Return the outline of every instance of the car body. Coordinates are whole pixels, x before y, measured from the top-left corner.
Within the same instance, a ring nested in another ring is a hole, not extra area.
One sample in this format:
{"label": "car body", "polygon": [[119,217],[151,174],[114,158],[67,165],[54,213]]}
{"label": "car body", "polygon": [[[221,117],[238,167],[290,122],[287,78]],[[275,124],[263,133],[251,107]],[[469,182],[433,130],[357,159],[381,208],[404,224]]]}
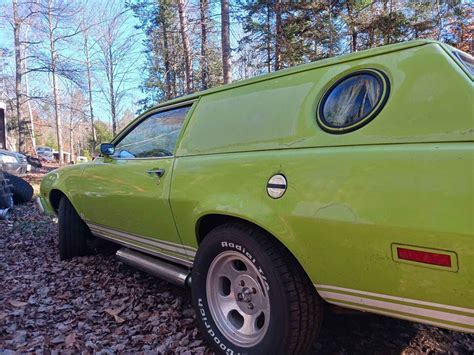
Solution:
{"label": "car body", "polygon": [[0,162],[2,171],[11,173],[17,175],[25,174],[31,170],[31,166],[27,161],[27,157],[23,154],[6,150],[0,149]]}
{"label": "car body", "polygon": [[[57,211],[60,197],[67,198],[94,235],[112,240],[135,250],[190,268],[205,251],[199,246],[209,242],[206,236],[223,223],[242,223],[270,236],[297,261],[323,300],[334,305],[401,318],[466,332],[474,332],[474,162],[473,77],[466,64],[459,61],[452,48],[441,43],[423,40],[388,46],[312,63],[195,94],[154,107],[128,126],[101,152],[106,155],[89,163],[57,170],[47,175],[41,184],[41,201],[47,211]],[[164,135],[176,143],[164,142],[150,157],[130,154],[142,150],[149,143],[140,126],[163,124]],[[208,308],[198,307],[200,320],[205,331],[209,321]],[[223,351],[226,337],[210,335],[210,342]],[[242,252],[240,244],[226,243],[236,249]],[[209,333],[218,334],[216,328],[210,327]],[[159,115],[172,117],[154,121]]]}
{"label": "car body", "polygon": [[40,146],[35,150],[37,150],[37,154],[40,159],[47,161],[52,161],[54,160],[54,156],[53,154],[54,152],[52,148],[50,147],[44,146]]}

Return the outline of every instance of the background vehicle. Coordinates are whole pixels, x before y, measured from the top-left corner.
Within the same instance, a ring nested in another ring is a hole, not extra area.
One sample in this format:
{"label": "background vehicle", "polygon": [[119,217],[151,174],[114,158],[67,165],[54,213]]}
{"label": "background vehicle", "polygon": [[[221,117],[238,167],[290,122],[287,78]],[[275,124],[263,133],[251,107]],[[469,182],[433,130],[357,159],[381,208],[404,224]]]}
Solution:
{"label": "background vehicle", "polygon": [[39,147],[37,147],[37,153],[39,158],[42,159],[46,161],[54,161],[53,150],[51,147],[47,147],[41,146]]}
{"label": "background vehicle", "polygon": [[76,160],[78,164],[79,163],[83,163],[88,162],[88,158],[84,156],[77,156]]}
{"label": "background vehicle", "polygon": [[474,333],[474,216],[472,91],[473,75],[449,46],[429,41],[416,41],[366,51],[305,65],[185,97],[157,106],[138,118],[108,144],[101,145],[102,156],[92,163],[60,169],[45,176],[41,186],[41,201],[46,210],[59,214],[59,248],[62,259],[92,253],[96,236],[126,246],[116,254],[124,261],[182,285],[190,284],[202,331],[217,350],[229,353],[305,353],[318,333],[322,317],[323,302]]}
{"label": "background vehicle", "polygon": [[27,163],[27,158],[24,154],[9,151],[0,149],[0,160],[2,171],[7,172],[18,175],[28,173],[31,169],[31,165]]}

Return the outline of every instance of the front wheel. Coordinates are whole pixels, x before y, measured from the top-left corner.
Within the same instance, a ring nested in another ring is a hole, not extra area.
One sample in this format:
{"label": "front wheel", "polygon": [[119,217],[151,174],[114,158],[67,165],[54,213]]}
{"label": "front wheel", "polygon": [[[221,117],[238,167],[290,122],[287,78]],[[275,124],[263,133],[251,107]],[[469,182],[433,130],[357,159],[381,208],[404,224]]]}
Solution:
{"label": "front wheel", "polygon": [[59,204],[58,219],[59,229],[59,252],[61,260],[65,260],[77,256],[84,256],[93,254],[94,252],[92,245],[94,238],[86,224],[80,217],[70,202],[66,197],[62,197]]}
{"label": "front wheel", "polygon": [[198,250],[193,268],[192,279],[192,294],[201,328],[210,343],[219,351],[226,353],[273,354],[303,354],[308,352],[319,331],[322,318],[322,302],[308,277],[293,256],[278,242],[274,240],[264,232],[254,227],[236,223],[230,223],[215,228],[205,237]]}

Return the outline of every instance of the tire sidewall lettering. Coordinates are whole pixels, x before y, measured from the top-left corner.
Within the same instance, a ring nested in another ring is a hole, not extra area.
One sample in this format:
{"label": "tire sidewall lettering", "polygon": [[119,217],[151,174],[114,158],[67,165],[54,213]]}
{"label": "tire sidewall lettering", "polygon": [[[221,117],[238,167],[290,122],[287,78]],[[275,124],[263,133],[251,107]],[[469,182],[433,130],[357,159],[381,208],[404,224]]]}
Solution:
{"label": "tire sidewall lettering", "polygon": [[216,333],[212,328],[208,321],[210,319],[208,319],[206,311],[204,307],[204,302],[202,298],[198,298],[198,303],[199,313],[201,317],[201,319],[204,325],[207,330],[207,332],[220,349],[224,351],[226,354],[231,355],[236,354],[234,355],[238,355],[241,353],[235,351],[229,347],[218,337]]}
{"label": "tire sidewall lettering", "polygon": [[237,244],[233,242],[222,241],[220,245],[223,249],[227,250],[231,249],[237,251],[243,255],[251,261],[256,267],[262,278],[266,291],[269,292],[270,290],[270,286],[267,281],[267,279],[262,268],[257,262],[255,258],[252,255],[246,248],[239,244]]}

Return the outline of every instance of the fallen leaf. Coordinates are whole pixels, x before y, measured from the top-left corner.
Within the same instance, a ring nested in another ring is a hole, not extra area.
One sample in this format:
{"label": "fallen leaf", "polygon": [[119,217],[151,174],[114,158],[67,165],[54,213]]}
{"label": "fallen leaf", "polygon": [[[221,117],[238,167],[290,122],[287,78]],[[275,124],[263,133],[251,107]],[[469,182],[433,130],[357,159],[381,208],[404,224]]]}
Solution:
{"label": "fallen leaf", "polygon": [[113,316],[116,316],[120,314],[126,307],[127,306],[125,306],[115,309],[108,308],[104,311],[107,312],[109,314]]}
{"label": "fallen leaf", "polygon": [[25,302],[18,301],[12,300],[9,301],[9,302],[12,306],[17,307],[23,307],[27,305],[29,303]]}
{"label": "fallen leaf", "polygon": [[65,340],[64,336],[62,335],[58,335],[58,336],[52,339],[51,342],[53,344],[60,344],[64,342]]}
{"label": "fallen leaf", "polygon": [[125,319],[122,318],[118,315],[127,307],[125,306],[117,309],[113,309],[107,308],[105,311],[105,312],[114,317],[115,322],[120,324],[121,323],[125,322]]}
{"label": "fallen leaf", "polygon": [[144,341],[144,342],[148,343],[152,343],[154,340],[158,338],[159,337],[155,334],[146,334],[143,339]]}
{"label": "fallen leaf", "polygon": [[76,340],[76,336],[74,332],[72,333],[70,333],[65,339],[65,343],[67,347],[73,346]]}

